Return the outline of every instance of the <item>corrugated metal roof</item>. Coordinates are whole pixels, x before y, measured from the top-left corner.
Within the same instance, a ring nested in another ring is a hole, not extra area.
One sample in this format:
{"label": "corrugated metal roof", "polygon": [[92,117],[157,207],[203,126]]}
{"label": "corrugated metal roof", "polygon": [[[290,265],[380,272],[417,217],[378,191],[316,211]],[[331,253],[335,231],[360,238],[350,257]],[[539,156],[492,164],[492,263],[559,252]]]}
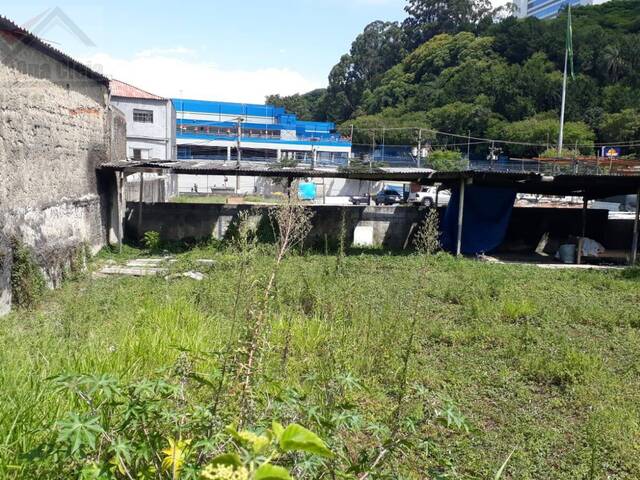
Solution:
{"label": "corrugated metal roof", "polygon": [[640,188],[640,175],[568,175],[564,174],[552,176],[531,172],[476,171],[470,170],[444,172],[421,169],[403,169],[399,171],[387,171],[380,169],[369,171],[361,171],[344,169],[336,170],[313,170],[306,168],[272,168],[242,164],[238,167],[234,164],[226,165],[211,161],[176,161],[121,162],[104,164],[99,168],[108,170],[134,172],[162,169],[178,174],[278,177],[283,178],[339,178],[356,180],[417,182],[426,185],[439,183],[454,187],[464,180],[477,186],[511,188],[521,193],[586,196],[590,198],[603,198],[616,195],[637,193]]}
{"label": "corrugated metal roof", "polygon": [[113,79],[110,82],[111,95],[115,97],[120,97],[141,99],[160,100],[166,101],[166,99],[157,95],[153,94],[131,85],[121,81]]}
{"label": "corrugated metal roof", "polygon": [[108,86],[109,82],[108,78],[86,66],[45,42],[30,32],[19,26],[12,21],[5,17],[0,16],[0,35],[11,41],[17,41],[46,55],[76,71],[101,84]]}

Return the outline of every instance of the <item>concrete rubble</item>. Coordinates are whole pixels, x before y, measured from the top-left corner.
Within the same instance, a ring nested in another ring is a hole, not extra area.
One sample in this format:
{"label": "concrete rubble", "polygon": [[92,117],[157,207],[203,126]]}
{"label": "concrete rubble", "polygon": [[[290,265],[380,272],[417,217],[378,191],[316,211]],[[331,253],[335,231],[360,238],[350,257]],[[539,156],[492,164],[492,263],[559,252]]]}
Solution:
{"label": "concrete rubble", "polygon": [[156,258],[138,259],[130,260],[123,266],[112,263],[108,264],[98,271],[94,276],[101,277],[112,275],[129,276],[141,277],[145,276],[164,275],[168,273],[168,264],[176,261],[171,257],[165,257],[163,258]]}
{"label": "concrete rubble", "polygon": [[201,281],[205,279],[205,275],[199,272],[193,271],[188,271],[186,272],[169,275],[165,277],[165,280],[170,280],[180,278],[189,278],[197,281]]}
{"label": "concrete rubble", "polygon": [[[104,267],[94,274],[95,277],[104,277],[113,275],[138,277],[162,275],[167,280],[171,280],[181,278],[188,278],[197,281],[202,281],[206,277],[203,273],[196,271],[191,271],[169,274],[169,266],[177,261],[172,257],[163,257],[161,258],[149,258],[135,259],[127,261],[125,265],[119,265],[113,261],[108,261]],[[202,259],[197,259],[196,263],[209,266],[214,264],[214,260]]]}

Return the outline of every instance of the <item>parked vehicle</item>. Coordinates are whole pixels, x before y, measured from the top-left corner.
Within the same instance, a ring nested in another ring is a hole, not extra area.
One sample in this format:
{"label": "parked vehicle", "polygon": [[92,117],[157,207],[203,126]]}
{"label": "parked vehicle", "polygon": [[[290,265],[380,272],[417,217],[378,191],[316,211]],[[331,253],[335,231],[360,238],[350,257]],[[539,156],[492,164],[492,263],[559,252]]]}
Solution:
{"label": "parked vehicle", "polygon": [[350,203],[354,205],[369,205],[370,203],[370,195],[366,194],[361,194],[363,195],[354,195],[349,198]]}
{"label": "parked vehicle", "polygon": [[386,188],[377,193],[374,200],[375,200],[376,205],[390,205],[399,204],[403,202],[403,195],[395,189]]}
{"label": "parked vehicle", "polygon": [[438,206],[447,205],[449,202],[451,195],[448,190],[441,190],[438,194],[436,186],[422,186],[418,191],[410,193],[407,201],[410,203],[429,207],[436,206],[436,196],[438,200]]}
{"label": "parked vehicle", "polygon": [[621,195],[617,196],[596,200],[591,204],[590,208],[595,209],[603,209],[615,212],[635,212],[636,208],[636,195]]}

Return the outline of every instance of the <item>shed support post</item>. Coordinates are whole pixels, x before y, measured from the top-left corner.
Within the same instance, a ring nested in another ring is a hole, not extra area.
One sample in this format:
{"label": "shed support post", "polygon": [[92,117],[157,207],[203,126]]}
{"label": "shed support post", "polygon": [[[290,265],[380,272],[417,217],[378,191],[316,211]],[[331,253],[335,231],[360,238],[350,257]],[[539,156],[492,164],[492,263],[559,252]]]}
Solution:
{"label": "shed support post", "polygon": [[457,238],[456,247],[456,255],[461,256],[462,233],[463,225],[463,220],[464,206],[466,181],[463,177],[460,181],[459,199],[458,218]]}
{"label": "shed support post", "polygon": [[144,186],[144,172],[140,172],[139,193],[138,205],[137,226],[137,233],[140,240],[142,237],[142,210],[143,206]]}
{"label": "shed support post", "polygon": [[291,197],[291,189],[293,181],[293,177],[287,177],[287,195],[290,200]]}
{"label": "shed support post", "polygon": [[640,187],[637,192],[636,199],[636,209],[634,221],[633,238],[632,243],[631,262],[632,267],[637,264],[637,256],[639,236],[640,220]]}
{"label": "shed support post", "polygon": [[584,239],[586,236],[587,221],[588,203],[588,198],[584,193],[583,195],[582,221],[581,234],[578,242],[577,247],[576,257],[578,265],[582,263],[582,252],[584,243]]}
{"label": "shed support post", "polygon": [[326,205],[326,192],[325,177],[323,177],[322,180],[322,185],[323,193],[322,191],[323,197],[323,205]]}
{"label": "shed support post", "polygon": [[116,172],[116,205],[115,219],[117,223],[117,238],[119,253],[122,253],[124,232],[124,224],[126,204],[126,200],[124,191],[126,178],[124,172]]}

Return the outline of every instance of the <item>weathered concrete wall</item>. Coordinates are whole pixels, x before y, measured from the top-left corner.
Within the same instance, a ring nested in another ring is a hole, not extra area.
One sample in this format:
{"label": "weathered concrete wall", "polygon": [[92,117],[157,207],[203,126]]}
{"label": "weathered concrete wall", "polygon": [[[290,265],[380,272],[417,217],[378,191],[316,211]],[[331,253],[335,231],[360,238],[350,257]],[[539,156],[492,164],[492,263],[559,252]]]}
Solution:
{"label": "weathered concrete wall", "polygon": [[[177,175],[173,174],[159,175],[152,173],[144,174],[144,179],[142,183],[143,195],[142,201],[146,203],[160,203],[167,202],[177,195]],[[140,195],[140,174],[135,174],[127,177],[125,196],[127,202],[135,202],[139,201]]]}
{"label": "weathered concrete wall", "polygon": [[[196,204],[166,203],[142,204],[142,225],[138,230],[138,203],[127,203],[126,225],[128,238],[140,239],[146,231],[158,231],[164,241],[196,240],[211,238],[223,239],[228,227],[241,211],[254,208],[263,215],[269,207],[253,207],[248,205]],[[324,245],[325,234],[332,245],[339,240],[342,216],[344,212],[348,243],[352,241],[355,226],[373,226],[373,243],[392,249],[402,249],[406,246],[411,247],[416,228],[424,219],[427,209],[420,207],[328,206],[309,206],[314,211],[313,228],[308,238],[308,244],[320,247]],[[506,251],[533,251],[544,233],[550,231],[556,238],[581,234],[582,210],[575,209],[515,208],[501,250]],[[611,225],[607,220],[607,211],[588,210],[587,235],[601,242],[608,248],[613,248],[607,241]],[[444,213],[444,208],[439,208],[440,214]]]}
{"label": "weathered concrete wall", "polygon": [[14,237],[29,246],[53,286],[59,280],[61,269],[80,245],[88,245],[94,252],[105,244],[108,202],[105,194],[110,182],[97,178],[96,167],[106,161],[125,158],[124,132],[126,127],[121,114],[109,108],[107,87],[59,63],[48,56],[23,45],[19,46],[0,40],[0,246],[3,252],[0,269],[0,314],[5,313],[10,305],[9,275],[12,259],[8,246]]}
{"label": "weathered concrete wall", "polygon": [[[258,215],[265,215],[270,207],[254,207],[248,205],[196,204],[166,203],[142,204],[142,226],[138,230],[138,203],[127,203],[126,225],[128,238],[140,239],[146,231],[158,231],[164,241],[200,240],[210,238],[223,239],[229,226],[237,217],[241,211],[254,209]],[[415,227],[424,217],[426,209],[420,208],[347,206],[310,206],[314,213],[312,230],[307,240],[308,245],[320,247],[324,246],[325,234],[330,243],[335,244],[339,239],[343,212],[344,212],[347,237],[348,242],[353,241],[353,233],[356,226],[371,226],[373,230],[373,243],[392,249],[401,249],[408,243]]]}

